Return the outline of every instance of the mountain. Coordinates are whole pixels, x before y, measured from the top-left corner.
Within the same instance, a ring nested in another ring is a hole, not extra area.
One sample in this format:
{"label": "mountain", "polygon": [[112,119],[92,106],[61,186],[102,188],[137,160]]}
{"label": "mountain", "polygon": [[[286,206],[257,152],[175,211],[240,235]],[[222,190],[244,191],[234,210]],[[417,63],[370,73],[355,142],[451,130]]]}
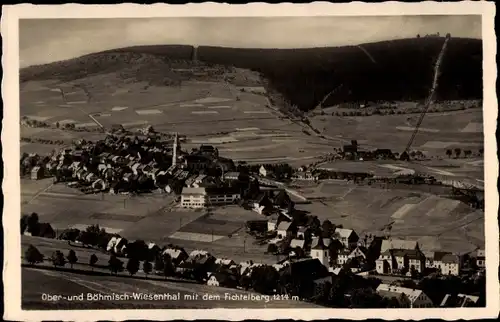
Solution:
{"label": "mountain", "polygon": [[[29,80],[59,79],[66,81],[82,78],[90,75],[110,73],[121,73],[134,76],[137,81],[148,81],[154,84],[169,85],[181,81],[187,77],[171,70],[180,66],[188,69],[194,65],[205,64],[212,66],[235,67],[259,72],[268,90],[277,92],[288,102],[305,111],[313,109],[331,90],[338,89],[323,103],[326,107],[344,102],[387,101],[414,101],[426,99],[432,84],[434,64],[444,43],[444,37],[423,37],[421,38],[395,40],[351,46],[301,49],[250,49],[201,46],[197,48],[196,56],[200,62],[191,62],[195,50],[190,46],[175,46],[169,45],[143,46],[115,49],[88,55],[65,61],[43,65],[27,67],[21,70],[21,82]],[[482,98],[482,41],[477,39],[451,38],[444,56],[436,100],[461,100]]]}

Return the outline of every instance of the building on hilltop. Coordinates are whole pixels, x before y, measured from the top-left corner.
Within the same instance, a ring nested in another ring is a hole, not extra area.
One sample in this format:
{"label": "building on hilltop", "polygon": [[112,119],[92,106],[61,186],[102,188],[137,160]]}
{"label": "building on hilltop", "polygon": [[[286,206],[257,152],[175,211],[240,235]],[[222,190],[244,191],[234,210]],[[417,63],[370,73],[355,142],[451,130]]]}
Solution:
{"label": "building on hilltop", "polygon": [[390,284],[381,284],[377,287],[376,292],[381,296],[388,299],[396,298],[399,303],[400,307],[405,308],[429,308],[434,306],[430,298],[421,290],[389,285]]}
{"label": "building on hilltop", "polygon": [[212,187],[190,188],[182,188],[181,199],[181,206],[185,208],[202,208],[212,206],[218,206],[222,205],[233,204],[240,199],[240,192],[236,189],[224,187]]}

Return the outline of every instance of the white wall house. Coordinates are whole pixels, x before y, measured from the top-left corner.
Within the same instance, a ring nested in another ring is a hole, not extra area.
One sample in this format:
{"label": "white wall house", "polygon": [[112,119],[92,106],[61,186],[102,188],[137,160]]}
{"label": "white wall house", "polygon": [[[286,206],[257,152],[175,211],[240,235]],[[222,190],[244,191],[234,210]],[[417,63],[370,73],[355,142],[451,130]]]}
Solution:
{"label": "white wall house", "polygon": [[400,303],[403,307],[412,308],[428,308],[433,307],[433,303],[430,299],[422,290],[416,289],[405,288],[382,283],[378,286],[376,291],[379,295],[383,297],[390,298],[395,297]]}
{"label": "white wall house", "polygon": [[181,196],[181,206],[185,208],[202,208],[210,206],[216,206],[223,205],[232,204],[239,200],[240,196],[239,192],[231,191],[230,189],[218,188],[183,188]]}

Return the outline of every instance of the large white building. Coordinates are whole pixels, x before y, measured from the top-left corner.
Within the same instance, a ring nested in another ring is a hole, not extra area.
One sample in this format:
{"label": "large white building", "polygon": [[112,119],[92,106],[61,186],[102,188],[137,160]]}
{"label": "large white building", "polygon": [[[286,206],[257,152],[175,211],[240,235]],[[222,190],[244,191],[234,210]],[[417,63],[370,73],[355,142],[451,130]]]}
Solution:
{"label": "large white building", "polygon": [[229,188],[201,187],[199,188],[183,188],[181,196],[181,206],[185,208],[202,208],[212,206],[217,206],[231,204],[235,203],[236,201],[240,199],[240,195],[239,191]]}

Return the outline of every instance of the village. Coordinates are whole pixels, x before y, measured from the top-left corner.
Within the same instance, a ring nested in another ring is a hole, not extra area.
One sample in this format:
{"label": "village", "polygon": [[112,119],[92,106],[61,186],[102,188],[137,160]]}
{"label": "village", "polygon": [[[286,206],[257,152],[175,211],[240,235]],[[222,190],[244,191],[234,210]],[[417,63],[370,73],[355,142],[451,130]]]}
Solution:
{"label": "village", "polygon": [[[401,183],[412,185],[424,184],[444,187],[435,178],[418,176],[403,171],[390,178],[381,178],[369,173],[329,171],[312,166],[294,168],[286,164],[273,164],[251,165],[221,157],[217,148],[211,145],[202,145],[188,152],[181,149],[181,139],[177,133],[165,134],[156,132],[151,126],[136,133],[127,132],[120,128],[107,135],[105,139],[95,142],[80,140],[73,145],[47,156],[24,155],[21,160],[21,174],[36,180],[52,176],[55,183],[65,184],[86,194],[140,194],[156,193],[175,196],[176,207],[194,211],[211,211],[219,207],[235,205],[258,214],[263,219],[246,221],[246,231],[259,245],[267,245],[267,254],[277,256],[276,264],[270,265],[249,260],[237,263],[233,259],[217,257],[202,249],[187,252],[182,245],[169,244],[164,246],[148,241],[148,235],[140,240],[130,241],[116,233],[109,233],[97,225],[90,225],[85,229],[70,228],[58,233],[47,223],[39,223],[37,213],[21,217],[21,234],[64,240],[75,247],[90,247],[110,257],[106,268],[115,274],[125,270],[134,275],[140,271],[147,275],[161,275],[190,280],[216,287],[239,288],[265,294],[280,294],[331,307],[455,307],[480,306],[484,301],[485,249],[459,254],[443,250],[423,251],[418,242],[384,235],[360,234],[348,227],[325,220],[321,222],[316,215],[295,208],[297,203],[308,203],[307,198],[290,186],[293,181],[348,180],[354,184]],[[353,142],[332,154],[333,159],[351,160],[359,157],[357,142]],[[484,200],[453,187],[447,187],[455,192],[459,199],[477,208],[484,208]],[[75,253],[72,249],[66,258],[60,251],[56,251],[48,260],[58,267],[77,262]],[[29,264],[43,263],[45,257],[31,244],[23,256]],[[397,157],[389,149],[362,153],[360,158],[393,159]],[[89,258],[91,267],[97,263],[97,256]],[[120,258],[128,259],[126,266]]]}

